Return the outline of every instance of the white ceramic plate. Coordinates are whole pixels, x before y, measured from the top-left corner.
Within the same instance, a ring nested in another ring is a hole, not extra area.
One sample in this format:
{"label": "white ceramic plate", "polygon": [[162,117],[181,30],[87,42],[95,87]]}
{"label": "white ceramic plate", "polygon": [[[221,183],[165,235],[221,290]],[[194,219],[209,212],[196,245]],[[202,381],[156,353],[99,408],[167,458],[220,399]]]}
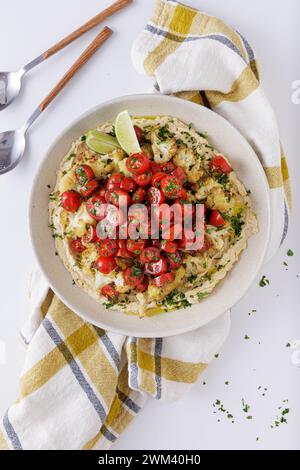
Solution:
{"label": "white ceramic plate", "polygon": [[[269,238],[270,226],[270,214],[269,191],[265,175],[257,156],[243,137],[223,118],[204,107],[178,98],[148,94],[121,97],[97,106],[79,118],[67,129],[60,134],[44,158],[33,185],[30,206],[30,223],[32,243],[40,266],[54,292],[75,312],[88,321],[103,328],[119,333],[141,337],[161,337],[174,335],[193,330],[211,321],[231,307],[244,295],[256,276],[263,262]],[[232,271],[228,273],[225,279],[208,298],[201,301],[201,303],[190,308],[142,319],[134,316],[128,316],[123,313],[107,310],[90,297],[78,287],[73,285],[71,277],[58,256],[55,256],[54,242],[48,227],[48,204],[49,184],[54,187],[56,179],[56,172],[62,159],[69,149],[72,142],[86,131],[105,121],[114,120],[118,113],[127,108],[132,115],[171,115],[188,123],[192,122],[197,130],[208,133],[210,140],[217,149],[227,155],[240,178],[251,191],[254,209],[258,217],[260,232],[249,240],[249,245]]]}

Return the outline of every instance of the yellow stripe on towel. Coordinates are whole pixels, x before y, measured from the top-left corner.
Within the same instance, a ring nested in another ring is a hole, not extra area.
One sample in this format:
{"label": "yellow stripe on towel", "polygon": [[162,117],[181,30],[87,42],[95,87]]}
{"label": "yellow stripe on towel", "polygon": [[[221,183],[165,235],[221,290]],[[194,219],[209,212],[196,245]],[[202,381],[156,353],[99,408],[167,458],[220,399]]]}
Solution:
{"label": "yellow stripe on towel", "polygon": [[[170,54],[174,53],[181,43],[180,41],[174,41],[166,36],[155,49],[149,54],[145,60],[144,65],[145,70],[149,75],[153,75],[155,71],[166,59]],[[182,35],[182,41],[184,41],[185,37],[189,32],[194,18],[196,14],[196,11],[190,10],[179,5],[174,9],[173,15],[169,24],[168,31],[177,34]]]}

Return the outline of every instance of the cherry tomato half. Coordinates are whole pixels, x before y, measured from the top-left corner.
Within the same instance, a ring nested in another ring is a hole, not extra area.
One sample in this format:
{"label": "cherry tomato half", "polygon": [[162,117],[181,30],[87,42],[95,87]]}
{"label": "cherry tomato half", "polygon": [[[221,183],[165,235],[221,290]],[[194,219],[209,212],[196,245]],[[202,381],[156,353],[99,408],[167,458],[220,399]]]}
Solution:
{"label": "cherry tomato half", "polygon": [[181,266],[183,260],[183,256],[181,252],[177,251],[175,253],[171,253],[166,255],[169,268],[172,270],[177,269]]}
{"label": "cherry tomato half", "polygon": [[175,165],[171,162],[168,162],[160,164],[160,171],[170,174],[176,169]]}
{"label": "cherry tomato half", "polygon": [[178,167],[172,172],[172,176],[176,176],[179,180],[182,185],[187,182],[187,176],[183,168],[179,167]]}
{"label": "cherry tomato half", "polygon": [[183,232],[182,225],[180,224],[175,224],[168,229],[163,231],[162,236],[163,239],[166,240],[173,242],[175,240],[181,240]]}
{"label": "cherry tomato half", "polygon": [[153,176],[151,182],[151,186],[159,188],[160,186],[160,184],[161,180],[167,175],[163,172],[155,172]]}
{"label": "cherry tomato half", "polygon": [[101,289],[100,293],[109,300],[116,300],[118,297],[118,293],[115,288],[113,284],[108,284],[104,286]]}
{"label": "cherry tomato half", "polygon": [[143,203],[145,196],[145,190],[141,187],[137,189],[132,196],[132,200],[133,204]]}
{"label": "cherry tomato half", "polygon": [[116,173],[112,175],[111,175],[107,181],[106,185],[106,189],[109,191],[114,191],[112,190],[120,189],[121,183],[124,177],[125,176],[121,173]]}
{"label": "cherry tomato half", "polygon": [[134,287],[140,284],[144,281],[144,277],[145,277],[143,272],[140,268],[136,266],[132,266],[132,267],[127,268],[123,273],[124,280],[126,284]]}
{"label": "cherry tomato half", "polygon": [[148,185],[151,181],[152,177],[152,172],[149,170],[145,172],[145,173],[133,176],[134,181],[136,182],[138,186],[144,187]]}
{"label": "cherry tomato half", "polygon": [[64,209],[70,212],[76,212],[80,206],[81,204],[81,197],[79,193],[73,190],[69,190],[69,191],[64,192],[61,197],[61,199],[62,205]]}
{"label": "cherry tomato half", "polygon": [[131,201],[130,195],[127,192],[120,189],[116,189],[118,190],[108,191],[107,200],[106,198],[107,202],[119,207],[129,206]]}
{"label": "cherry tomato half", "polygon": [[144,249],[145,248],[146,240],[144,240],[140,239],[136,240],[131,239],[127,241],[127,250],[132,253],[138,255],[140,255]]}
{"label": "cherry tomato half", "polygon": [[176,253],[176,252],[178,248],[178,244],[175,242],[174,241],[162,240],[161,243],[161,249],[167,253]]}
{"label": "cherry tomato half", "polygon": [[214,226],[216,227],[220,227],[224,225],[225,223],[225,221],[223,217],[222,216],[219,211],[215,210],[213,210],[210,215],[209,219],[209,223]]}
{"label": "cherry tomato half", "polygon": [[160,275],[166,272],[167,270],[167,262],[165,258],[161,257],[158,261],[145,264],[145,272],[148,274],[156,276]]}
{"label": "cherry tomato half", "polygon": [[82,243],[82,242],[81,238],[75,238],[77,239],[72,239],[70,242],[70,247],[71,251],[77,254],[81,254],[82,252],[86,250],[86,248]]}
{"label": "cherry tomato half", "polygon": [[93,243],[97,241],[97,234],[96,227],[92,225],[88,224],[87,226],[87,230],[85,234],[82,238],[81,241],[84,246],[86,246],[90,243]]}
{"label": "cherry tomato half", "polygon": [[134,128],[136,136],[140,144],[143,140],[144,136],[144,131],[139,127],[135,125]]}
{"label": "cherry tomato half", "polygon": [[94,179],[89,181],[85,184],[86,185],[80,187],[79,190],[80,194],[84,197],[88,197],[92,195],[97,189],[99,185],[99,184],[98,180]]}
{"label": "cherry tomato half", "polygon": [[137,188],[137,186],[133,179],[128,177],[124,177],[122,181],[121,182],[120,189],[125,191],[130,192],[135,191]]}
{"label": "cherry tomato half", "polygon": [[225,174],[228,174],[233,171],[232,167],[230,165],[222,155],[218,155],[214,157],[211,162],[210,167],[212,171],[219,171]]}
{"label": "cherry tomato half", "polygon": [[100,256],[95,263],[98,270],[103,274],[108,274],[113,271],[116,267],[117,266],[114,257],[106,257]]}
{"label": "cherry tomato half", "polygon": [[179,179],[175,176],[170,175],[161,180],[161,188],[166,197],[172,199],[176,199],[180,197],[182,189],[182,186]]}
{"label": "cherry tomato half", "polygon": [[149,169],[150,165],[150,161],[146,153],[141,152],[141,153],[132,154],[131,156],[127,158],[126,162],[126,166],[128,170],[132,173],[136,175],[140,175],[144,173]]}
{"label": "cherry tomato half", "polygon": [[118,251],[116,254],[117,257],[126,258],[132,258],[132,254],[128,252],[127,247],[127,240],[118,240]]}
{"label": "cherry tomato half", "polygon": [[149,263],[156,262],[160,260],[160,251],[158,247],[152,246],[153,247],[148,247],[144,249],[140,256],[140,259],[141,263]]}
{"label": "cherry tomato half", "polygon": [[150,161],[150,168],[153,174],[163,171],[161,169],[161,165],[158,163],[154,161]]}
{"label": "cherry tomato half", "polygon": [[105,218],[106,214],[106,209],[107,205],[105,199],[101,196],[97,194],[96,194],[90,198],[86,201],[86,207],[87,211],[91,218],[92,218],[97,221],[99,221]]}
{"label": "cherry tomato half", "polygon": [[81,165],[80,165],[75,168],[75,175],[77,180],[81,186],[83,186],[89,181],[95,179],[95,175],[94,172],[91,167],[85,164]]}
{"label": "cherry tomato half", "polygon": [[147,277],[144,277],[143,281],[136,285],[136,288],[138,291],[143,293],[144,292],[148,289],[149,281]]}
{"label": "cherry tomato half", "polygon": [[164,285],[172,283],[174,281],[175,277],[174,273],[170,272],[163,274],[162,275],[155,278],[154,279],[154,285],[157,287],[163,287]]}
{"label": "cherry tomato half", "polygon": [[104,240],[100,240],[96,243],[96,247],[98,252],[101,257],[111,257],[115,255],[117,253],[118,249],[118,244],[116,240],[112,239],[102,239]]}
{"label": "cherry tomato half", "polygon": [[164,193],[157,187],[153,187],[152,185],[147,191],[147,201],[151,204],[155,205],[162,204],[165,200],[166,199]]}

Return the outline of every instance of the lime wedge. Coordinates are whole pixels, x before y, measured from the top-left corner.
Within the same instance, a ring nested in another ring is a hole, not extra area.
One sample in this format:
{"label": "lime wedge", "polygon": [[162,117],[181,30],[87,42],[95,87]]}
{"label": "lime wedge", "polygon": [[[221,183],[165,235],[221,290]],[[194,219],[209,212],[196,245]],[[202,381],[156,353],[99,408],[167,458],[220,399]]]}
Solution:
{"label": "lime wedge", "polygon": [[95,152],[103,155],[111,152],[120,147],[120,146],[116,138],[110,135],[100,131],[96,130],[90,130],[86,135],[86,143],[89,148]]}
{"label": "lime wedge", "polygon": [[128,155],[141,152],[141,150],[130,116],[127,110],[123,111],[117,116],[115,124],[115,130],[118,141],[122,148]]}

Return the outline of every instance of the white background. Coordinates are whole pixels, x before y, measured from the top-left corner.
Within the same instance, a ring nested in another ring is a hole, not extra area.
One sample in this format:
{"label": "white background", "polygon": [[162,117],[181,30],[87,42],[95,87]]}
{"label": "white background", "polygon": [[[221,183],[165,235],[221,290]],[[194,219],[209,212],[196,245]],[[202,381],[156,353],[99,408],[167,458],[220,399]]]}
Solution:
{"label": "white background", "polygon": [[[282,139],[288,158],[294,184],[294,222],[285,245],[274,259],[265,267],[249,292],[233,310],[231,334],[218,358],[209,367],[198,384],[179,402],[172,404],[151,401],[114,447],[120,449],[277,449],[300,449],[300,368],[292,364],[292,349],[285,344],[300,338],[299,302],[300,298],[299,257],[299,172],[300,168],[299,157],[300,105],[291,104],[292,81],[300,78],[299,48],[300,4],[298,0],[186,0],[189,5],[200,8],[223,19],[246,36],[257,51],[260,61],[264,88],[277,113]],[[35,263],[29,237],[28,222],[28,201],[33,179],[42,158],[54,137],[76,117],[96,104],[117,96],[150,90],[151,79],[138,75],[131,65],[129,54],[132,42],[151,14],[154,0],[136,0],[133,5],[107,22],[115,31],[114,36],[86,66],[40,119],[31,130],[25,157],[21,164],[11,173],[0,177],[1,226],[0,235],[0,294],[1,304],[0,327],[0,410],[1,415],[18,395],[18,379],[26,351],[17,336],[28,313],[27,289],[29,272]],[[111,3],[111,0],[25,0],[0,0],[1,21],[0,36],[0,70],[13,70],[30,60]],[[19,126],[97,33],[93,31],[30,73],[25,80],[23,93],[15,103],[0,114],[0,131]],[[270,428],[284,399],[289,399],[288,424],[275,429]],[[213,404],[218,398],[236,418],[234,425],[221,413],[213,414]],[[252,420],[248,420],[242,409],[242,397],[251,407]],[[264,288],[257,286],[262,273],[268,277],[270,285]],[[286,254],[288,248],[294,249],[295,256],[288,258]],[[259,386],[268,388],[265,396],[258,390]],[[288,269],[283,264],[284,260],[288,262]],[[251,309],[258,311],[249,316]],[[243,339],[246,333],[250,340]]]}

